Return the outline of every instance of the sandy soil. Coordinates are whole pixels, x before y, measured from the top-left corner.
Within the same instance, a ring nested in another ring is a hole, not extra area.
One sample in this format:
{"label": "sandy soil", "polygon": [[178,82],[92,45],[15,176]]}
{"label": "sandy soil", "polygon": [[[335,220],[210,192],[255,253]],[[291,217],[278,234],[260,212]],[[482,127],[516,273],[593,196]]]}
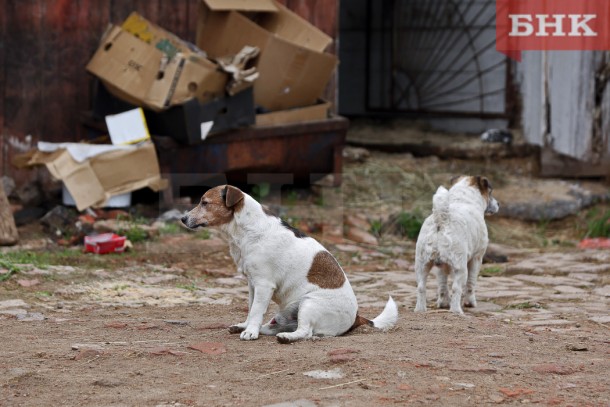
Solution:
{"label": "sandy soil", "polygon": [[[45,257],[43,265],[33,260],[0,286],[0,406],[225,406],[234,405],[257,406],[281,403],[285,406],[359,406],[425,404],[443,406],[532,404],[567,406],[610,406],[610,333],[608,305],[610,277],[608,258],[598,252],[584,254],[572,246],[583,218],[574,217],[557,223],[535,225],[503,219],[489,219],[492,241],[503,244],[511,260],[506,264],[492,266],[489,277],[480,277],[480,306],[461,317],[433,308],[434,278],[429,285],[430,312],[414,314],[413,241],[393,236],[382,237],[380,246],[374,247],[343,240],[323,233],[317,234],[343,265],[355,290],[364,316],[375,317],[391,293],[400,305],[399,326],[385,334],[363,326],[349,335],[287,345],[278,344],[271,336],[247,343],[228,333],[227,326],[246,319],[247,283],[236,274],[225,244],[213,234],[208,240],[184,233],[163,236],[155,241],[136,245],[134,252],[118,256],[98,257],[65,250],[49,244],[36,227],[22,229],[23,247]],[[375,163],[382,173],[388,165],[402,168],[397,185],[416,169],[435,168],[430,178],[414,174],[428,194],[444,175],[462,169],[458,164],[408,158],[401,163],[390,163],[384,154]],[[399,195],[395,202],[380,195],[376,200],[344,200],[344,211],[366,211],[371,219],[382,219],[405,202]],[[352,196],[362,197],[372,177],[359,166],[347,166],[344,187]],[[309,214],[293,215],[301,224],[324,217],[325,207],[301,205],[292,209]]]}

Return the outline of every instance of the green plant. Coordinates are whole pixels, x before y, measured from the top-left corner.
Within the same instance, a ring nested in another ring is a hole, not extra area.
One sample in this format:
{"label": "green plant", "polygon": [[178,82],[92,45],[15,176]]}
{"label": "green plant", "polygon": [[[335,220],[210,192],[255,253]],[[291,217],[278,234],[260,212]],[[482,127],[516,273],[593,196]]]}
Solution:
{"label": "green plant", "polygon": [[195,236],[200,239],[205,240],[206,240],[210,239],[211,235],[209,230],[205,229],[201,229],[200,231],[196,232]]}
{"label": "green plant", "polygon": [[593,238],[600,237],[610,237],[610,209],[600,216],[599,212],[596,208],[588,214],[587,229],[585,237]]}
{"label": "green plant", "polygon": [[8,280],[12,275],[20,271],[20,268],[10,261],[4,259],[0,259],[0,268],[7,270],[4,274],[0,274],[0,282]]}
{"label": "green plant", "polygon": [[35,291],[35,296],[42,297],[49,297],[53,296],[53,293],[49,291],[37,291],[36,293]]}
{"label": "green plant", "polygon": [[376,219],[376,220],[371,221],[371,225],[370,232],[376,236],[380,236],[381,234],[381,230],[383,226],[383,222],[380,220]]}
{"label": "green plant", "polygon": [[159,229],[159,233],[162,235],[172,235],[181,233],[183,230],[179,225],[179,224],[174,222],[172,223],[166,223]]}
{"label": "green plant", "polygon": [[418,210],[413,212],[403,212],[399,214],[397,218],[397,222],[400,232],[404,235],[411,239],[416,239],[418,236],[425,219]]}
{"label": "green plant", "polygon": [[287,205],[291,207],[295,206],[297,202],[298,198],[298,192],[295,190],[290,190],[287,195]]}
{"label": "green plant", "polygon": [[133,243],[141,242],[147,240],[148,236],[147,232],[143,229],[138,226],[134,225],[125,230],[120,230],[119,233],[121,235],[126,236],[127,239]]}
{"label": "green plant", "polygon": [[193,292],[198,290],[199,289],[195,284],[191,282],[190,284],[179,284],[175,286],[178,288],[179,288],[187,290]]}
{"label": "green plant", "polygon": [[264,183],[257,184],[253,186],[252,191],[252,196],[258,201],[259,201],[269,195],[271,189],[271,185],[269,183],[263,182]]}
{"label": "green plant", "polygon": [[487,267],[481,270],[480,275],[484,277],[489,277],[500,274],[504,271],[502,267],[498,266],[490,266],[492,267]]}

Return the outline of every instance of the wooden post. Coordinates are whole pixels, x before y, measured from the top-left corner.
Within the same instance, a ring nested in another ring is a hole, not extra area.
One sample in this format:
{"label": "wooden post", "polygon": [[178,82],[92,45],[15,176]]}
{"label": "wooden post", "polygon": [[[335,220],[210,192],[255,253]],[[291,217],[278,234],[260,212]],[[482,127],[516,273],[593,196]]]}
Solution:
{"label": "wooden post", "polygon": [[0,246],[5,245],[12,245],[17,243],[18,239],[18,233],[8,200],[5,194],[2,183],[0,183]]}

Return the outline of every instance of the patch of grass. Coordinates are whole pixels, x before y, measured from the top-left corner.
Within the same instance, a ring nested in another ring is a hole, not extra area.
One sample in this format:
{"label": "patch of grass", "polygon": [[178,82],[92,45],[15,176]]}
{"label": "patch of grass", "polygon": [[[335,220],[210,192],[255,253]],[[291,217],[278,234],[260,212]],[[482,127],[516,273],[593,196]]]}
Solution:
{"label": "patch of grass", "polygon": [[112,288],[116,291],[121,291],[127,289],[125,288],[129,288],[129,285],[125,284],[121,285],[117,285]]}
{"label": "patch of grass", "polygon": [[505,307],[505,309],[541,309],[542,307],[540,304],[536,303],[532,303],[528,302],[519,303],[515,304],[511,304]]}
{"label": "patch of grass", "polygon": [[211,238],[211,234],[209,230],[205,229],[201,229],[195,233],[196,238],[203,240],[207,240]]}
{"label": "patch of grass", "polygon": [[148,233],[143,229],[136,225],[132,225],[127,229],[118,230],[118,234],[121,235],[126,236],[127,239],[133,243],[143,242],[148,239]]}
{"label": "patch of grass", "polygon": [[268,196],[271,190],[271,186],[269,183],[263,182],[264,183],[257,184],[252,187],[252,194],[251,194],[254,198],[255,199],[260,202],[260,200],[261,200]]}
{"label": "patch of grass", "polygon": [[53,295],[53,293],[49,291],[37,291],[36,293],[35,291],[35,296],[40,297],[52,297]]}
{"label": "patch of grass", "polygon": [[403,212],[398,215],[397,222],[400,231],[404,235],[411,239],[415,240],[418,236],[422,226],[425,219],[423,215],[418,211],[414,211],[412,212]]}
{"label": "patch of grass", "polygon": [[20,268],[10,261],[5,259],[0,259],[0,268],[8,271],[0,275],[0,282],[8,280],[12,275],[19,272]]}
{"label": "patch of grass", "polygon": [[298,200],[298,192],[295,190],[290,190],[287,195],[286,199],[287,201],[287,205],[290,207],[294,207],[296,204]]}
{"label": "patch of grass", "polygon": [[591,238],[606,237],[610,237],[610,210],[608,210],[604,213],[600,215],[598,209],[595,209],[587,214],[587,229],[585,237]]}
{"label": "patch of grass", "polygon": [[380,220],[376,219],[371,221],[371,227],[370,232],[374,235],[378,237],[381,235],[381,230],[383,226],[383,222]]}
{"label": "patch of grass", "polygon": [[187,290],[193,292],[198,290],[199,288],[193,283],[189,283],[191,284],[179,284],[175,286],[178,288],[179,288]]}
{"label": "patch of grass", "polygon": [[1,261],[5,261],[14,265],[19,264],[30,264],[42,269],[46,269],[49,265],[58,264],[63,264],[65,259],[69,258],[73,258],[82,254],[78,249],[65,248],[65,249],[54,251],[15,251],[4,253]]}
{"label": "patch of grass", "polygon": [[492,267],[487,267],[481,270],[480,275],[484,277],[491,277],[500,274],[504,271],[502,267],[498,266],[490,266]]}
{"label": "patch of grass", "polygon": [[174,222],[172,223],[166,223],[159,229],[159,233],[162,235],[174,235],[183,232],[183,230],[178,223]]}

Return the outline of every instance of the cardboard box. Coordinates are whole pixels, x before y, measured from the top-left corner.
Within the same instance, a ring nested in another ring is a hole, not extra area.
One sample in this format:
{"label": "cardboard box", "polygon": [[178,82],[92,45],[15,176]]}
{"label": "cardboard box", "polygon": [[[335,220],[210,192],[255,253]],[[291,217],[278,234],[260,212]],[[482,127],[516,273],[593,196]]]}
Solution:
{"label": "cardboard box", "polygon": [[163,112],[147,114],[147,121],[151,130],[154,134],[170,136],[181,143],[190,145],[201,143],[209,135],[217,134],[228,130],[246,127],[255,123],[255,113],[252,88],[248,88],[232,96],[218,98],[203,104],[195,99],[189,101],[179,106],[173,107]]}
{"label": "cardboard box", "polygon": [[[196,144],[202,142],[202,124],[213,121],[209,134],[214,134],[233,129],[246,127],[255,123],[255,112],[252,88],[248,88],[233,96],[220,97],[206,103],[201,103],[196,99],[192,99],[178,106],[174,106],[161,112],[156,112],[145,109],[144,113],[150,134],[171,137],[184,144]],[[107,116],[133,109],[133,105],[125,102],[112,95],[103,84],[98,83],[93,100],[93,114],[96,119],[102,119]]]}
{"label": "cardboard box", "polygon": [[[174,35],[154,25],[135,13],[126,20],[127,27],[149,41],[142,40],[123,28],[114,25],[105,35],[99,47],[87,66],[88,71],[102,80],[114,95],[136,106],[144,106],[157,111],[182,103],[194,97],[204,102],[224,94],[224,89],[229,76],[217,70],[217,65],[200,54],[191,50],[187,44]],[[138,23],[127,23],[137,18]],[[139,33],[133,26],[140,28]],[[145,28],[139,27],[143,24]]]}
{"label": "cardboard box", "polygon": [[[305,20],[290,11],[276,2],[269,0],[201,0],[197,31],[197,46],[203,50],[213,59],[237,53],[245,45],[256,46],[261,50],[257,65],[260,76],[254,83],[254,95],[256,104],[272,111],[312,105],[322,94],[338,62],[337,58],[333,55],[323,52],[332,41],[332,39]],[[254,14],[253,19],[248,18],[244,13]]]}
{"label": "cardboard box", "polygon": [[324,120],[328,118],[331,105],[332,103],[320,100],[318,104],[310,106],[266,113],[256,115],[256,126],[269,126],[307,122],[311,121]]}
{"label": "cardboard box", "polygon": [[[47,152],[36,149],[17,159],[15,165],[23,166],[45,165],[53,177],[62,181],[75,201],[77,209],[81,211],[92,206],[103,206],[112,197],[146,187],[158,191],[167,187],[167,182],[161,178],[155,147],[150,141],[137,146],[129,146],[93,145],[70,143],[57,145],[55,151]],[[42,150],[50,150],[47,143]]]}

